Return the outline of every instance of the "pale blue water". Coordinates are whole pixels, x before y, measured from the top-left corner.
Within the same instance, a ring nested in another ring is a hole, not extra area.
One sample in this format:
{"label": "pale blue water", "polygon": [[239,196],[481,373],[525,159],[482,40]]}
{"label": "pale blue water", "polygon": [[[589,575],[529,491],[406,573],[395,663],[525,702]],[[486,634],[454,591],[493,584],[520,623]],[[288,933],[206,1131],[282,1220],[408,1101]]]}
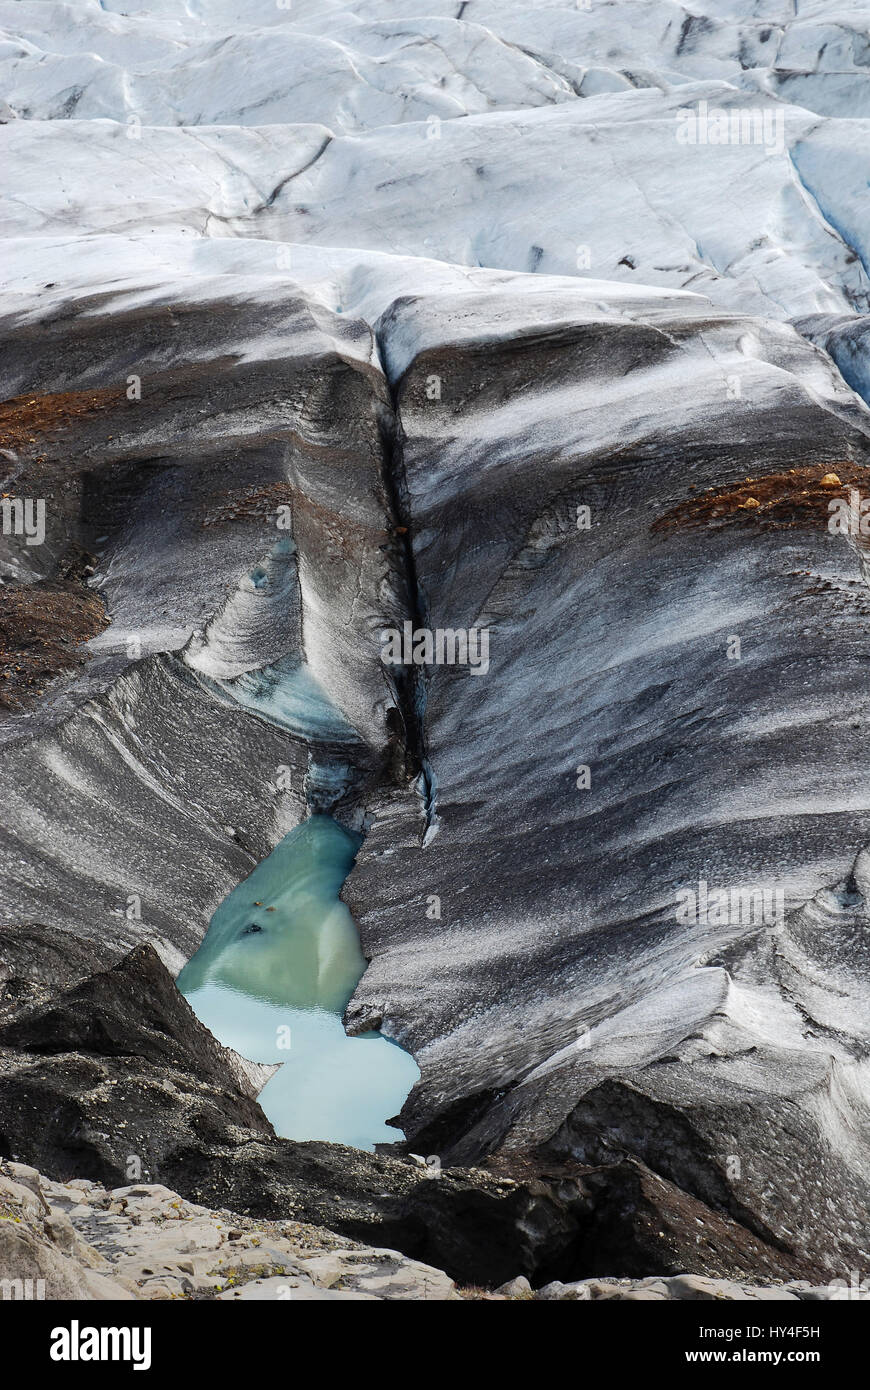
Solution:
{"label": "pale blue water", "polygon": [[366,964],[352,917],[339,895],[361,840],[323,815],[313,816],[291,832],[223,902],[213,916],[202,945],[177,979],[197,1015],[220,1041],[253,1061],[282,1063],[258,1099],[279,1136],[296,1139],[324,1139],[368,1149],[401,1136],[384,1122],[397,1113],[420,1072],[411,1056],[378,1032],[348,1038],[340,1019]]}

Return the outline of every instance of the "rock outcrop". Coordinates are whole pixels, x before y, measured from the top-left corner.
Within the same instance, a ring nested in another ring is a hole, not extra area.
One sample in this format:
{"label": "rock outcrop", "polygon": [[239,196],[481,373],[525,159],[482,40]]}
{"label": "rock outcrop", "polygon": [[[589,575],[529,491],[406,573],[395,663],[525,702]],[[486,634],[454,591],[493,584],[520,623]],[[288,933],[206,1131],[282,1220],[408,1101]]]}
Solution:
{"label": "rock outcrop", "polygon": [[442,1168],[385,1153],[369,1154],[334,1144],[277,1140],[254,1098],[264,1078],[230,1051],[219,1046],[193,1013],[151,947],[141,945],[117,965],[36,1000],[6,1001],[0,1015],[0,1158],[33,1166],[57,1182],[127,1189],[131,1180],[164,1185],[199,1206],[228,1210],[251,1219],[304,1222],[438,1266],[463,1284],[493,1287],[518,1272],[539,1282],[585,1272],[639,1277],[651,1271],[672,1275],[697,1266],[708,1274],[749,1278],[814,1277],[821,1264],[791,1256],[732,1216],[718,1213],[635,1160],[565,1161],[543,1155],[492,1161],[487,1168]]}
{"label": "rock outcrop", "polygon": [[0,1169],[0,1286],[2,1299],[222,1299],[335,1300],[388,1299],[454,1300],[460,1298],[452,1281],[440,1271],[400,1256],[399,1252],[350,1244],[329,1232],[288,1221],[276,1225],[256,1223],[223,1211],[211,1211],[184,1201],[178,1194],[160,1185],[136,1184],[109,1190],[85,1179],[57,1184],[28,1166],[11,1163]]}

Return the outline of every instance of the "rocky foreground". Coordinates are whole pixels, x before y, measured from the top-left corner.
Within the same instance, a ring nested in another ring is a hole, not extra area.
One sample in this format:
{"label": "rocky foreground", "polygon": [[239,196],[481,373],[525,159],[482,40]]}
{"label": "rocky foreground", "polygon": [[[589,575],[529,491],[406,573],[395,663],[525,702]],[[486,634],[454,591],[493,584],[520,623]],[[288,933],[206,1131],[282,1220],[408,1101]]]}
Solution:
{"label": "rocky foreground", "polygon": [[641,1280],[590,1279],[568,1283],[554,1281],[535,1290],[523,1275],[491,1291],[458,1286],[445,1272],[390,1250],[352,1242],[324,1229],[290,1221],[261,1222],[193,1204],[161,1185],[130,1185],[110,1190],[88,1180],[55,1183],[28,1166],[5,1162],[0,1167],[0,1288],[3,1298],[98,1300],[156,1299],[281,1300],[516,1300],[818,1300],[847,1296],[835,1287],[815,1287],[804,1281],[763,1288],[734,1281],[689,1275]]}

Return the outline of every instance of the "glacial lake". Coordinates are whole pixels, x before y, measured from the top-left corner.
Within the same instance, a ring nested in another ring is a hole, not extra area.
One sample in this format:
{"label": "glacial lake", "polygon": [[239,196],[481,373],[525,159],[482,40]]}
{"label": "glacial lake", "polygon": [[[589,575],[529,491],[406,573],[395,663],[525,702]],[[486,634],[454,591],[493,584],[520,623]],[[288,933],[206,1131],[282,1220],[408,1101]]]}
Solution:
{"label": "glacial lake", "polygon": [[412,1056],[376,1031],[348,1038],[342,1025],[342,1014],[366,966],[353,917],[338,895],[362,841],[329,817],[316,814],[291,831],[216,910],[201,946],[178,977],[177,985],[200,1019],[220,1041],[254,1062],[282,1064],[259,1095],[259,1103],[279,1136],[297,1140],[322,1139],[366,1149],[401,1139],[401,1132],[385,1123],[398,1112],[420,1072]]}

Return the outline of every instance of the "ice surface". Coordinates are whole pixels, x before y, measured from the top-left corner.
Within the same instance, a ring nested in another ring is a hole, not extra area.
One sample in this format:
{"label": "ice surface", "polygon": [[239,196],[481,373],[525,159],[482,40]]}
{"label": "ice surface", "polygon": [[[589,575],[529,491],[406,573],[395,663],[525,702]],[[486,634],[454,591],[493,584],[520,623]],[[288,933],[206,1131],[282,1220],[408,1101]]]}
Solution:
{"label": "ice surface", "polygon": [[[408,1055],[367,1031],[373,1020],[414,1049],[422,1073],[402,1113],[409,1134],[443,1133],[462,1159],[559,1140],[576,1159],[574,1118],[604,1079],[713,1131],[708,1167],[720,1182],[720,1134],[749,1161],[727,1200],[769,1229],[799,1228],[805,1250],[830,1241],[836,1268],[867,1214],[867,893],[850,875],[870,834],[867,786],[866,557],[805,514],[823,472],[864,468],[870,434],[867,315],[870,308],[870,91],[865,2],[616,0],[584,6],[529,0],[207,0],[1,0],[3,384],[7,398],[117,387],[141,369],[143,402],[38,442],[69,489],[69,517],[98,516],[96,585],[113,616],[86,674],[13,722],[0,849],[8,914],[126,946],[147,935],[173,963],[192,955],[215,908],[210,943],[188,968],[204,1012],[234,1045],[273,1058],[276,1027],[289,1025],[294,1046],[264,1097],[286,1134],[304,1126],[374,1143],[413,1078]],[[273,892],[269,853],[308,812],[342,799],[368,834],[347,887],[370,966],[340,900],[306,920],[306,990],[282,976],[259,932],[214,951],[216,922],[243,929],[253,879]],[[377,659],[380,628],[405,616],[410,597],[434,626],[492,625],[492,667],[485,683],[436,669],[403,705]],[[675,924],[672,895],[687,880],[751,881],[756,875],[785,892],[789,918],[772,932]],[[657,525],[720,487],[793,472],[806,480],[786,518],[754,527],[742,504],[719,527]],[[705,108],[769,122],[770,141],[681,144],[685,118]],[[339,942],[323,1009],[311,1007],[318,922]],[[437,833],[425,835],[412,720],[437,794]],[[633,1149],[671,1178],[672,1129],[656,1152],[647,1127]],[[293,548],[274,549],[274,506],[291,499]],[[622,1134],[623,1102],[592,1125]],[[723,644],[737,630],[746,659],[729,665]],[[595,766],[586,800],[575,789],[579,762]],[[337,1015],[350,991],[349,1020],[364,1036],[346,1038]],[[341,1096],[347,1128],[316,1108]],[[374,1097],[359,1128],[353,1089]],[[579,533],[576,508],[589,504],[595,523]],[[826,1170],[794,1188],[820,1154]],[[830,1190],[844,1215],[831,1236]]]}

